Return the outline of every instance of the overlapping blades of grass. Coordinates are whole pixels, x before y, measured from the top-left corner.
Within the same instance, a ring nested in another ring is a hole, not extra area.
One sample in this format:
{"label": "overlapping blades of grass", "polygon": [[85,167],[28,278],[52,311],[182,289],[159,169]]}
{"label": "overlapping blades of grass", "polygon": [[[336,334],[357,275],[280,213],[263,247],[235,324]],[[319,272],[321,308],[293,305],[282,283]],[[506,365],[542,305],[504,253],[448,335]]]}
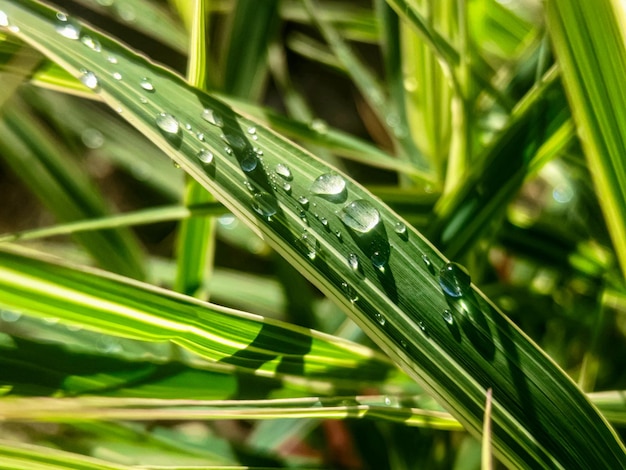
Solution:
{"label": "overlapping blades of grass", "polygon": [[[188,86],[178,77],[154,65],[105,36],[34,2],[0,0],[0,10],[5,13],[0,22],[91,86],[108,105],[122,108],[122,115],[164,150],[245,222],[256,229],[278,251],[348,312],[380,347],[427,389],[476,436],[481,432],[486,391],[493,388],[492,423],[494,452],[502,461],[515,466],[614,468],[626,465],[626,452],[614,433],[575,385],[477,290],[458,266],[452,265],[424,239],[363,188],[283,138],[232,111],[228,106]],[[142,325],[146,333],[180,335],[173,324]],[[75,39],[86,35],[98,43],[97,51]],[[111,74],[122,70],[124,81],[115,80]],[[258,370],[271,370],[275,363],[263,363]],[[236,360],[250,360],[240,353]],[[212,318],[201,318],[194,326]]]}

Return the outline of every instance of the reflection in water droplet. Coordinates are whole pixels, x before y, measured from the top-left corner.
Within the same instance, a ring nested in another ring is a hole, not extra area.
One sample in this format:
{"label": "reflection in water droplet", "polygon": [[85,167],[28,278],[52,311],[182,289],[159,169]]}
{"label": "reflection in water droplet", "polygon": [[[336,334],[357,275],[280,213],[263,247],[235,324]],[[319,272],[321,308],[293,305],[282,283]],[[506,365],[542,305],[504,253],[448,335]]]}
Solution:
{"label": "reflection in water droplet", "polygon": [[358,271],[359,269],[359,261],[358,256],[354,253],[350,253],[347,258],[348,263],[350,267],[353,271]]}
{"label": "reflection in water droplet", "polygon": [[85,35],[80,38],[80,40],[84,45],[93,50],[96,52],[100,52],[101,50],[101,45],[98,40],[88,35]]}
{"label": "reflection in water droplet", "polygon": [[378,322],[381,326],[384,326],[386,324],[386,320],[383,315],[378,312],[375,312],[375,317]]}
{"label": "reflection in water droplet", "polygon": [[140,82],[140,84],[141,88],[149,92],[153,92],[156,90],[151,82],[147,77],[143,77]]}
{"label": "reflection in water droplet", "polygon": [[346,282],[342,282],[341,287],[344,292],[346,296],[350,301],[352,303],[356,302],[359,298],[357,293],[356,292],[353,287]]}
{"label": "reflection in water droplet", "polygon": [[261,215],[269,220],[272,216],[276,214],[278,210],[277,202],[275,197],[266,192],[260,192],[253,197],[253,207],[254,211]]}
{"label": "reflection in water droplet", "polygon": [[306,231],[304,231],[300,239],[301,244],[307,256],[310,260],[314,260],[317,257],[319,248],[319,242],[315,238],[315,237]]}
{"label": "reflection in water droplet", "polygon": [[62,36],[68,39],[75,40],[79,39],[81,30],[80,26],[68,20],[68,18],[63,14],[57,14],[57,18],[59,19],[59,22],[55,28],[56,32]]}
{"label": "reflection in water droplet", "polygon": [[315,179],[310,188],[311,193],[318,196],[333,202],[341,202],[345,200],[346,192],[346,182],[340,175],[332,173],[327,173],[319,176]]}
{"label": "reflection in water droplet", "polygon": [[8,16],[5,12],[0,10],[0,27],[8,27],[9,25],[9,21]]}
{"label": "reflection in water droplet", "polygon": [[292,173],[291,172],[289,168],[285,165],[281,163],[278,163],[275,167],[275,172],[284,179],[290,181],[293,179]]}
{"label": "reflection in water droplet", "polygon": [[157,115],[156,119],[156,123],[159,128],[164,132],[170,134],[178,134],[180,127],[179,123],[175,117],[167,113],[162,112]]}
{"label": "reflection in water droplet", "polygon": [[80,78],[81,83],[91,90],[97,90],[99,86],[98,80],[96,76],[92,71],[82,70],[82,74]]}
{"label": "reflection in water droplet", "polygon": [[247,173],[253,172],[256,168],[258,163],[258,159],[256,155],[252,150],[248,150],[241,159],[240,166],[243,171]]}
{"label": "reflection in water droplet", "polygon": [[453,318],[452,312],[448,309],[445,309],[443,313],[443,318],[445,322],[449,324],[453,324],[454,319]]}
{"label": "reflection in water droplet", "polygon": [[[324,217],[321,217],[320,220],[321,224],[328,230],[329,228],[329,224],[328,220]],[[317,214],[314,215],[317,217]]]}
{"label": "reflection in water droplet", "polygon": [[209,123],[218,127],[222,127],[224,123],[220,115],[215,111],[211,109],[207,108],[203,110],[202,114],[202,118]]}
{"label": "reflection in water droplet", "polygon": [[384,270],[387,264],[388,258],[388,253],[386,253],[382,251],[374,251],[370,259],[374,267],[375,267],[380,270]]}
{"label": "reflection in water droplet", "polygon": [[438,282],[445,294],[453,298],[458,298],[464,295],[470,288],[471,279],[465,268],[458,264],[457,263],[449,262],[439,271]]}
{"label": "reflection in water droplet", "polygon": [[341,220],[346,226],[354,231],[361,233],[368,233],[378,225],[381,219],[378,211],[369,201],[362,199],[351,202],[345,206],[338,214]]}
{"label": "reflection in water droplet", "polygon": [[197,157],[199,161],[206,165],[212,164],[214,157],[213,153],[208,150],[204,149],[202,149],[197,153]]}

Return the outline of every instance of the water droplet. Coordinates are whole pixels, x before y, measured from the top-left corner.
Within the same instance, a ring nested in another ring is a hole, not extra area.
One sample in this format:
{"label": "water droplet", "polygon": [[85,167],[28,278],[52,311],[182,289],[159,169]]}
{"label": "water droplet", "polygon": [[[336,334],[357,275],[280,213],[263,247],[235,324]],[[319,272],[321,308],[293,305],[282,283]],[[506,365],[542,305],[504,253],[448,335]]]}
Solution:
{"label": "water droplet", "polygon": [[391,406],[392,403],[391,399],[387,396],[385,396],[384,399],[384,404],[387,406]]}
{"label": "water droplet", "polygon": [[253,206],[254,211],[261,215],[269,220],[272,216],[276,214],[278,210],[278,205],[275,197],[270,194],[266,192],[260,192],[253,197]]}
{"label": "water droplet", "polygon": [[425,323],[424,325],[423,321],[419,321],[418,323],[418,327],[424,332],[426,330]]}
{"label": "water droplet", "polygon": [[140,82],[140,84],[141,88],[149,92],[153,92],[156,90],[151,82],[147,77],[143,77]]}
{"label": "water droplet", "polygon": [[328,129],[327,123],[324,121],[320,119],[313,119],[310,124],[311,129],[313,130],[319,134],[323,134],[327,133]]}
{"label": "water droplet", "polygon": [[407,228],[405,224],[402,222],[397,222],[394,226],[394,230],[396,233],[402,237],[406,236],[407,232]]}
{"label": "water droplet", "polygon": [[89,128],[84,130],[81,134],[81,139],[85,146],[91,149],[97,149],[103,146],[105,140],[103,134],[98,130],[93,128]]}
{"label": "water droplet", "polygon": [[202,142],[206,141],[205,140],[205,137],[203,133],[202,132],[198,132],[196,135],[197,139]]}
{"label": "water droplet", "polygon": [[275,172],[284,179],[290,181],[293,179],[292,173],[291,172],[289,168],[285,165],[281,163],[278,163],[275,167]]}
{"label": "water droplet", "polygon": [[465,269],[457,263],[449,262],[439,271],[438,282],[445,294],[453,298],[459,298],[470,289],[471,278]]}
{"label": "water droplet", "polygon": [[354,231],[361,233],[367,233],[374,229],[381,221],[379,212],[369,201],[362,199],[351,202],[338,213],[340,219],[346,226]]}
{"label": "water droplet", "polygon": [[56,12],[56,16],[58,20],[64,22],[68,19],[66,14],[62,12],[58,11],[60,12]]}
{"label": "water droplet", "polygon": [[244,138],[236,134],[232,134],[221,134],[221,138],[227,143],[236,151],[243,151],[246,147],[246,142]]}
{"label": "water droplet", "polygon": [[283,190],[289,194],[290,193],[291,193],[292,188],[290,183],[284,183],[283,186]]}
{"label": "water droplet", "polygon": [[[321,224],[328,230],[329,228],[329,224],[328,220],[324,217],[321,217],[320,220]],[[317,217],[317,214],[314,215]]]}
{"label": "water droplet", "polygon": [[300,239],[300,242],[307,256],[310,260],[314,260],[317,257],[319,249],[319,242],[315,238],[315,237],[306,231],[304,231]]}
{"label": "water droplet", "polygon": [[428,270],[433,274],[435,273],[435,269],[429,257],[425,254],[423,254],[421,258]]}
{"label": "water droplet", "polygon": [[253,149],[256,154],[260,156],[263,156],[264,154],[263,150],[260,149],[256,147],[253,148],[255,149]]}
{"label": "water droplet", "polygon": [[335,232],[336,239],[337,238],[341,240],[342,236],[342,235],[341,231],[337,230]]}
{"label": "water droplet", "polygon": [[82,74],[80,78],[81,83],[90,89],[95,91],[99,86],[98,80],[96,76],[92,71],[82,70]]}
{"label": "water droplet", "polygon": [[443,318],[445,322],[451,325],[453,322],[454,321],[452,313],[449,309],[445,309],[443,312]]}
{"label": "water droplet", "polygon": [[115,80],[122,80],[123,77],[122,77],[121,73],[117,72],[114,72],[112,75]]}
{"label": "water droplet", "polygon": [[187,123],[185,125],[185,129],[190,132],[192,131],[192,127],[191,124]]}
{"label": "water droplet", "polygon": [[224,150],[228,155],[232,155],[233,153],[233,151],[231,147],[227,146],[223,148],[225,149]]}
{"label": "water droplet", "polygon": [[250,150],[245,153],[240,162],[240,166],[243,171],[247,173],[253,172],[257,168],[258,160],[257,155],[252,151]]}
{"label": "water droplet", "polygon": [[159,128],[164,132],[168,134],[178,134],[180,130],[180,126],[178,120],[173,116],[167,113],[162,112],[157,115],[156,119],[156,123]]}
{"label": "water droplet", "polygon": [[247,129],[248,134],[252,135],[256,134],[256,128],[253,126],[252,126]]}
{"label": "water droplet", "polygon": [[81,30],[80,26],[68,20],[67,16],[58,12],[57,17],[60,20],[55,29],[57,33],[64,37],[68,39],[75,40],[79,39]]}
{"label": "water droplet", "polygon": [[4,11],[0,11],[0,27],[8,27],[9,25],[9,21],[8,16]]}
{"label": "water droplet", "polygon": [[224,123],[220,115],[215,111],[211,109],[207,108],[203,110],[202,114],[202,118],[209,123],[218,127],[222,127]]}
{"label": "water droplet", "polygon": [[370,258],[373,266],[380,270],[384,270],[387,264],[389,255],[383,251],[374,251]]}
{"label": "water droplet", "polygon": [[146,104],[148,103],[148,100],[144,97],[143,96],[139,98],[141,103]]}
{"label": "water droplet", "polygon": [[376,313],[374,314],[376,319],[381,326],[383,326],[386,324],[386,320],[383,315],[378,312],[374,312]]}
{"label": "water droplet", "polygon": [[343,290],[350,302],[353,303],[360,299],[359,298],[357,293],[351,285],[350,285],[346,282],[342,282],[341,285],[342,290]]}
{"label": "water droplet", "polygon": [[348,263],[350,267],[353,271],[358,271],[359,269],[359,261],[358,256],[354,253],[350,253],[347,258]]}
{"label": "water droplet", "polygon": [[343,202],[346,197],[346,182],[340,175],[333,173],[326,173],[317,177],[311,185],[310,190],[313,194],[333,202]]}
{"label": "water droplet", "polygon": [[304,209],[308,209],[309,203],[309,201],[307,197],[303,196],[299,196],[297,200],[299,200],[298,201]]}
{"label": "water droplet", "polygon": [[100,42],[96,39],[88,35],[83,35],[80,39],[81,42],[90,49],[95,51],[96,52],[100,52],[101,50],[101,46]]}
{"label": "water droplet", "polygon": [[174,168],[179,169],[181,168],[180,164],[175,160],[172,160],[172,165],[173,163]]}
{"label": "water droplet", "polygon": [[214,157],[213,153],[208,150],[204,149],[202,149],[197,153],[197,157],[199,161],[206,165],[210,165],[213,161]]}
{"label": "water droplet", "polygon": [[112,64],[117,64],[118,62],[117,58],[116,58],[112,56],[108,56],[107,59],[108,62]]}
{"label": "water droplet", "polygon": [[[0,310],[0,319],[5,322],[9,323],[14,322],[20,319],[22,315],[21,313],[17,311],[7,310]],[[0,14],[0,18],[1,20],[1,16]]]}
{"label": "water droplet", "polygon": [[407,345],[406,341],[402,340],[400,340],[400,343],[403,348],[406,348],[407,346]]}

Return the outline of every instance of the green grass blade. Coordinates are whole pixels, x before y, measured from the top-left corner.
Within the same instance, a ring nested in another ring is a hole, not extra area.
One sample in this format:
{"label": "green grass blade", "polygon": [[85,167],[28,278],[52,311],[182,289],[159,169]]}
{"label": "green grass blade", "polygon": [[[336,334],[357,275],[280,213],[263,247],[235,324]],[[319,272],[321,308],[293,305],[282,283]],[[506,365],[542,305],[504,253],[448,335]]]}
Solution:
{"label": "green grass blade", "polygon": [[622,4],[605,0],[594,2],[573,2],[553,0],[547,2],[548,24],[558,63],[563,71],[563,81],[589,166],[623,275],[626,276],[626,169],[624,165],[626,125],[626,98],[623,93],[623,78],[626,71],[626,50],[623,26],[625,18]]}
{"label": "green grass blade", "polygon": [[[407,226],[390,209],[349,178],[336,173],[316,179],[334,170],[277,134],[239,115],[221,102],[184,83],[180,78],[154,65],[114,41],[80,24],[83,33],[96,38],[102,47],[98,53],[58,33],[54,26],[67,27],[54,11],[33,2],[0,0],[0,11],[7,13],[6,23],[19,28],[18,36],[93,86],[101,99],[112,107],[122,106],[122,115],[155,142],[249,226],[254,227],[282,255],[346,311],[387,354],[445,406],[473,435],[481,435],[486,390],[493,388],[492,422],[494,454],[508,465],[521,467],[616,468],[626,466],[626,452],[613,431],[571,380],[488,301],[456,265],[452,265],[417,232]],[[145,334],[172,336],[171,323],[139,324],[134,325]],[[214,152],[214,163],[207,168],[197,157],[199,150]],[[25,266],[10,271],[13,289],[18,289]],[[156,92],[147,94],[141,87],[141,77],[150,77]],[[110,77],[111,69],[122,70],[126,78],[120,82]],[[264,363],[258,370],[275,371],[275,363]],[[2,272],[8,273],[7,261],[15,257],[4,255]],[[20,295],[20,302],[36,302],[36,298]],[[114,67],[106,59],[109,55],[118,58]],[[283,180],[289,180],[291,191],[284,191]],[[186,346],[195,347],[195,338],[184,341]],[[204,141],[197,140],[196,131],[204,132]],[[39,270],[30,277],[48,277]],[[109,283],[98,292],[114,288]],[[160,314],[170,314],[175,305]],[[134,297],[124,295],[125,303]]]}

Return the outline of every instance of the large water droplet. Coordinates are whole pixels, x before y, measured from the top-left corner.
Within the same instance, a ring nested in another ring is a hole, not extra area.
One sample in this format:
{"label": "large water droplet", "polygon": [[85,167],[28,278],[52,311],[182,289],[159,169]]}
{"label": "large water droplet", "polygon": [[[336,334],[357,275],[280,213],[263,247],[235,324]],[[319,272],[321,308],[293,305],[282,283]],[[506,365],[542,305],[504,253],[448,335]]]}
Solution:
{"label": "large water droplet", "polygon": [[213,153],[208,150],[204,149],[202,149],[197,153],[197,157],[200,162],[206,165],[210,165],[213,161],[214,157]]}
{"label": "large water droplet", "polygon": [[207,108],[203,110],[202,114],[202,118],[209,123],[218,127],[222,127],[224,123],[220,115],[215,111],[211,109]]}
{"label": "large water droplet", "polygon": [[96,52],[100,52],[101,50],[101,46],[100,42],[96,39],[88,35],[85,35],[80,38],[81,42],[90,49],[95,51]]}
{"label": "large water droplet", "polygon": [[293,178],[292,174],[289,168],[285,165],[281,163],[278,163],[275,167],[275,172],[284,179],[290,182]]}
{"label": "large water droplet", "polygon": [[253,172],[256,168],[258,164],[258,158],[255,153],[251,149],[245,153],[241,159],[240,166],[243,171],[247,173]]}
{"label": "large water droplet", "polygon": [[310,232],[304,231],[300,239],[301,246],[302,246],[307,256],[310,260],[314,260],[317,257],[319,249],[319,243],[314,236],[309,233]]}
{"label": "large water droplet", "polygon": [[445,309],[443,312],[443,318],[445,322],[451,325],[454,321],[452,313],[449,309]]}
{"label": "large water droplet", "polygon": [[374,229],[380,222],[380,215],[377,209],[367,200],[361,199],[352,202],[345,206],[338,214],[340,219],[346,226],[354,231],[361,233],[367,233]]}
{"label": "large water droplet", "polygon": [[315,179],[310,188],[311,193],[318,196],[333,202],[341,202],[345,200],[346,196],[346,182],[340,175],[332,173],[327,173],[319,176]]}
{"label": "large water droplet", "polygon": [[261,215],[269,220],[271,217],[277,213],[278,209],[276,198],[270,194],[266,192],[260,192],[254,196],[253,201],[253,206],[254,211]]}
{"label": "large water droplet", "polygon": [[57,17],[59,21],[55,28],[56,32],[67,39],[76,40],[80,38],[81,27],[78,25],[68,20],[67,16],[61,13],[57,13]]}
{"label": "large water droplet", "polygon": [[80,79],[81,83],[91,90],[95,90],[98,89],[99,85],[97,77],[92,71],[83,70]]}
{"label": "large water droplet", "polygon": [[9,21],[8,16],[4,11],[0,11],[0,27],[8,27],[9,25]]}
{"label": "large water droplet", "polygon": [[162,112],[157,115],[156,119],[156,123],[159,128],[164,132],[168,134],[178,134],[180,127],[178,120],[173,116],[167,113]]}
{"label": "large water droplet", "polygon": [[381,326],[384,326],[386,324],[386,320],[382,314],[378,312],[375,312],[375,317],[378,322]]}
{"label": "large water droplet", "polygon": [[143,77],[140,82],[140,84],[141,88],[149,92],[153,92],[156,90],[155,89],[153,85],[149,79],[145,77]]}
{"label": "large water droplet", "polygon": [[470,288],[471,280],[470,276],[465,269],[460,264],[449,262],[439,271],[438,281],[440,286],[446,295],[453,298],[458,298],[464,295]]}

